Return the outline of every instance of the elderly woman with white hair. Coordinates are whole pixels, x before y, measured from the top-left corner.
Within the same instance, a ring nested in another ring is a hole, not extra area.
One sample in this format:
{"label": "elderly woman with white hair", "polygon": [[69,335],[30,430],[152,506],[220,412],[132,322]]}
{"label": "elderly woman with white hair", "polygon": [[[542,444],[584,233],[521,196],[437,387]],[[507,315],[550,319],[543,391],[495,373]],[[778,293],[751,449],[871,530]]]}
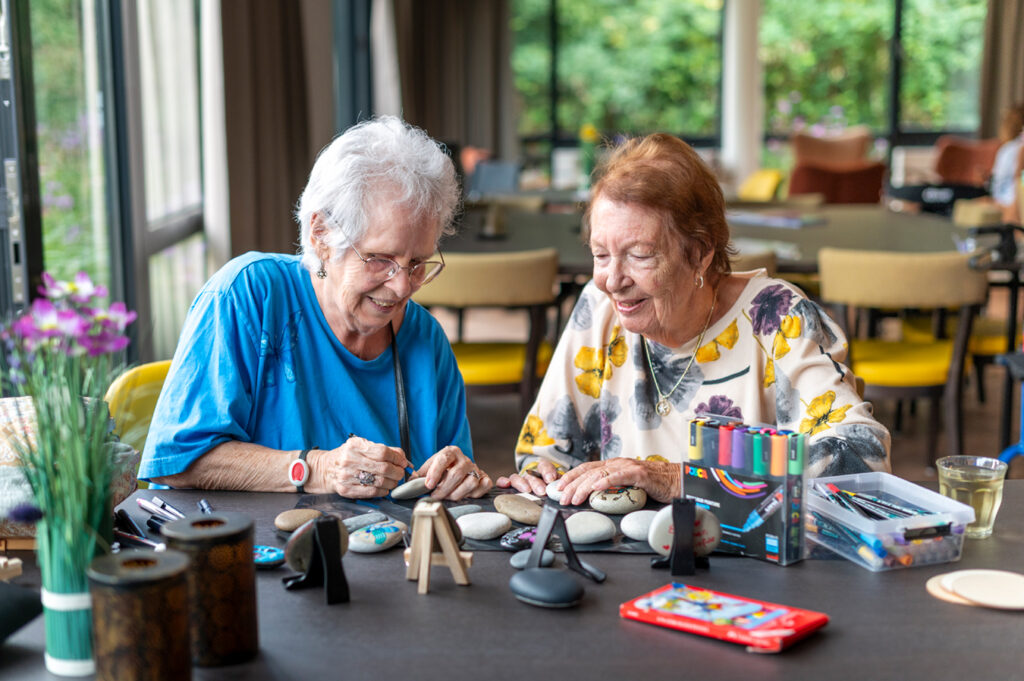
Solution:
{"label": "elderly woman with white hair", "polygon": [[317,158],[300,201],[301,255],[249,253],[232,260],[207,282],[192,305],[153,418],[138,477],[162,486],[218,489],[335,493],[352,499],[386,495],[407,477],[423,477],[434,498],[480,497],[492,487],[491,479],[473,463],[464,386],[445,334],[433,318],[409,297],[444,269],[437,242],[450,228],[460,194],[452,162],[433,139],[396,118],[383,117],[355,125],[328,145]]}

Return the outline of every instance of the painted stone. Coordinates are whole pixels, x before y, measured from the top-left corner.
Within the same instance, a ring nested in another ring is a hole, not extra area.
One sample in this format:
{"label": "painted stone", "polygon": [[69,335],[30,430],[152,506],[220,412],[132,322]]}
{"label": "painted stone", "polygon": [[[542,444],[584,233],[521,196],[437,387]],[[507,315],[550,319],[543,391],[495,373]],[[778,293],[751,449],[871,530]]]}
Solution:
{"label": "painted stone", "polygon": [[[510,559],[510,565],[516,569],[525,569],[531,550],[525,549],[513,554]],[[540,567],[549,567],[553,564],[555,556],[553,552],[544,548],[541,557]]]}
{"label": "painted stone", "polygon": [[401,521],[393,520],[373,524],[360,529],[351,534],[349,538],[349,547],[351,551],[359,553],[371,553],[385,550],[400,542],[407,529],[407,525]]}
{"label": "painted stone", "polygon": [[528,525],[536,525],[539,521],[543,508],[535,502],[516,494],[503,494],[495,497],[493,501],[495,510],[504,514],[514,521]]}
{"label": "painted stone", "polygon": [[[311,519],[293,531],[285,546],[285,561],[292,570],[303,573],[308,569],[313,551],[313,541],[316,519]],[[337,523],[338,528],[341,554],[344,555],[349,545],[349,534],[343,523]]]}
{"label": "painted stone", "polygon": [[531,605],[550,608],[562,608],[576,606],[583,597],[583,587],[567,571],[551,568],[529,568],[515,573],[510,580],[509,585],[516,598]]}
{"label": "painted stone", "polygon": [[476,504],[464,504],[447,508],[451,516],[456,519],[465,515],[482,511],[482,507]]}
{"label": "painted stone", "polygon": [[634,540],[646,542],[648,538],[648,535],[651,523],[657,512],[653,510],[640,510],[629,513],[620,520],[620,531],[627,537]]}
{"label": "painted stone", "polygon": [[343,519],[342,522],[349,531],[352,532],[372,524],[387,521],[388,517],[383,513],[375,511]]}
{"label": "painted stone", "polygon": [[275,528],[284,532],[291,532],[307,522],[323,515],[321,511],[309,508],[297,508],[284,511],[278,514],[274,521]]}
{"label": "painted stone", "polygon": [[565,522],[567,532],[573,544],[590,544],[609,540],[615,536],[616,530],[614,522],[603,514],[591,511],[582,511],[571,515]]}
{"label": "painted stone", "polygon": [[590,506],[596,511],[609,514],[625,514],[643,508],[647,500],[647,495],[644,490],[633,487],[613,487],[606,490],[596,491],[591,494],[589,500]]}
{"label": "painted stone", "polygon": [[[702,556],[710,554],[718,545],[721,539],[722,533],[720,522],[716,516],[705,508],[698,506],[695,513],[693,545],[695,555]],[[648,541],[652,549],[664,556],[669,556],[674,540],[674,527],[672,521],[671,504],[659,510],[652,520],[648,535]]]}
{"label": "painted stone", "polygon": [[559,480],[555,480],[548,484],[546,488],[546,496],[558,504],[561,500],[562,492],[558,487]]}
{"label": "painted stone", "polygon": [[507,532],[501,537],[500,542],[501,547],[507,550],[513,551],[517,551],[531,548],[536,537],[537,528],[535,526],[515,528]]}
{"label": "painted stone", "polygon": [[429,492],[426,485],[426,481],[425,477],[411,479],[395,488],[391,491],[391,498],[395,500],[401,500],[412,499],[423,495]]}
{"label": "painted stone", "polygon": [[498,537],[509,530],[511,526],[511,521],[508,516],[501,513],[487,511],[466,515],[456,520],[463,534],[467,538],[479,540],[490,540]]}

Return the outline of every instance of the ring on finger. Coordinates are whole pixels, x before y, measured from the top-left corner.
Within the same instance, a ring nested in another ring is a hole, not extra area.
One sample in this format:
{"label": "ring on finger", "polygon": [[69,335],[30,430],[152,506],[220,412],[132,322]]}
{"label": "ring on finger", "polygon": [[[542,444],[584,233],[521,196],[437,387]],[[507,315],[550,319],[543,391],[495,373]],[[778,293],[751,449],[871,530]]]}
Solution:
{"label": "ring on finger", "polygon": [[360,485],[369,486],[375,486],[376,482],[376,478],[375,474],[369,472],[364,470],[360,470],[357,476],[357,480]]}
{"label": "ring on finger", "polygon": [[601,476],[604,477],[609,477],[609,473],[607,469],[601,469]]}
{"label": "ring on finger", "polygon": [[468,476],[471,476],[479,480],[480,478],[480,473],[475,470],[471,470],[468,474]]}

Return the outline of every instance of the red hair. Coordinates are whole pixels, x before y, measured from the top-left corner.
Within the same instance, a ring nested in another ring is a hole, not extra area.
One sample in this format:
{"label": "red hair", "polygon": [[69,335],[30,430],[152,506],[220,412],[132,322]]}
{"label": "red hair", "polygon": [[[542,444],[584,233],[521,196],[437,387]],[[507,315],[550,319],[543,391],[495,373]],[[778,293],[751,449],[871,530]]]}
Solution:
{"label": "red hair", "polygon": [[634,204],[663,214],[666,227],[676,232],[682,241],[686,259],[693,269],[698,270],[702,259],[709,252],[715,254],[705,275],[713,286],[721,278],[730,274],[730,233],[725,217],[725,201],[718,181],[699,155],[686,143],[672,135],[657,133],[643,138],[631,139],[614,150],[598,169],[599,178],[593,189],[590,203],[584,215],[584,224],[588,234],[591,209],[598,196],[620,203]]}

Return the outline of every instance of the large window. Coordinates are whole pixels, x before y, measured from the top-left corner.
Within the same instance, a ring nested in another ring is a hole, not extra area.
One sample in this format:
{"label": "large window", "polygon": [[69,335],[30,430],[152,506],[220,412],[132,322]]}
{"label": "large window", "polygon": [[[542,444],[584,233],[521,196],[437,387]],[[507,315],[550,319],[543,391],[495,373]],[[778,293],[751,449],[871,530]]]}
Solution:
{"label": "large window", "polygon": [[615,0],[514,0],[512,15],[513,49],[512,64],[520,104],[519,135],[526,141],[543,140],[556,145],[575,142],[583,124],[593,125],[606,136],[668,130],[692,140],[717,140],[719,130],[722,1],[680,2],[676,0],[639,0],[627,3]]}
{"label": "large window", "polygon": [[[974,133],[979,123],[978,89],[987,0],[761,0],[759,47],[764,77],[765,134],[770,138],[785,139],[798,127],[822,134],[851,125],[864,125],[891,144],[929,144],[942,132]],[[719,143],[723,0],[710,0],[512,0],[513,68],[520,105],[519,135],[527,145],[538,140],[571,145],[583,123],[593,123],[606,136],[668,131],[698,144],[714,146]]]}

